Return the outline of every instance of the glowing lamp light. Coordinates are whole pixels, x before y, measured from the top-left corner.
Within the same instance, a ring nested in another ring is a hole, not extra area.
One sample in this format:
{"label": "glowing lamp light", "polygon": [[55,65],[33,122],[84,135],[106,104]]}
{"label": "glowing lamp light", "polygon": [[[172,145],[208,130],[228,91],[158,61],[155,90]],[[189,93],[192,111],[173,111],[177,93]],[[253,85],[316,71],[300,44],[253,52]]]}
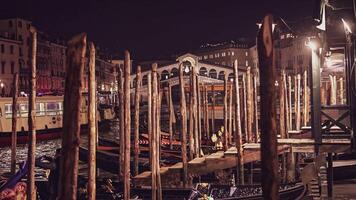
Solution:
{"label": "glowing lamp light", "polygon": [[4,87],[4,83],[0,83],[0,87],[3,88]]}
{"label": "glowing lamp light", "polygon": [[187,65],[184,70],[186,72],[184,73],[189,73],[189,67]]}
{"label": "glowing lamp light", "polygon": [[309,40],[306,44],[306,46],[315,51],[316,50],[318,49],[318,45],[316,41],[313,41]]}

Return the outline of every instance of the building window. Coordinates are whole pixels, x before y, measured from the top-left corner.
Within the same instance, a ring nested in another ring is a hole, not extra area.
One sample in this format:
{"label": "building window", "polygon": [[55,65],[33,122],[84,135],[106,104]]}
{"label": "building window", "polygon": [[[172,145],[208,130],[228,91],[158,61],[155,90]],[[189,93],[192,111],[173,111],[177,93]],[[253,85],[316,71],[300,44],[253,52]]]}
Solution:
{"label": "building window", "polygon": [[10,54],[13,54],[14,50],[14,49],[13,45],[10,45]]}
{"label": "building window", "polygon": [[12,20],[9,20],[9,27],[12,28],[13,27],[13,23]]}
{"label": "building window", "polygon": [[3,60],[1,67],[1,73],[4,74],[5,74],[5,62]]}
{"label": "building window", "polygon": [[213,58],[213,54],[210,54],[209,57],[211,60]]}
{"label": "building window", "polygon": [[208,59],[208,55],[204,55],[204,59]]}
{"label": "building window", "polygon": [[1,44],[1,53],[5,53],[5,49],[4,44]]}
{"label": "building window", "polygon": [[245,54],[246,58],[248,55],[248,51],[246,51]]}
{"label": "building window", "polygon": [[14,67],[14,62],[11,62],[11,74],[14,74],[14,70],[15,66]]}
{"label": "building window", "polygon": [[234,51],[233,52],[232,50],[231,55],[234,56]]}
{"label": "building window", "polygon": [[246,67],[248,67],[248,60],[246,60]]}
{"label": "building window", "polygon": [[225,57],[226,55],[226,53],[224,52],[222,52],[222,57]]}

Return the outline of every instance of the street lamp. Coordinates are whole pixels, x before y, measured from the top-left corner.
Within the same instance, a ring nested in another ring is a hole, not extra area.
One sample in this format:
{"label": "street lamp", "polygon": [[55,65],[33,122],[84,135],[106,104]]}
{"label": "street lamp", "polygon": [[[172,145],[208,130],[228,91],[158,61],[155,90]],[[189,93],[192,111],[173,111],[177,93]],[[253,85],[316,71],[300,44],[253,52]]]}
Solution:
{"label": "street lamp", "polygon": [[311,122],[312,134],[316,144],[315,145],[315,150],[316,154],[319,154],[319,143],[320,145],[322,141],[321,132],[321,116],[320,93],[320,69],[321,65],[320,52],[321,45],[317,38],[309,38],[308,42],[306,44],[311,50],[310,70],[311,72],[311,107]]}

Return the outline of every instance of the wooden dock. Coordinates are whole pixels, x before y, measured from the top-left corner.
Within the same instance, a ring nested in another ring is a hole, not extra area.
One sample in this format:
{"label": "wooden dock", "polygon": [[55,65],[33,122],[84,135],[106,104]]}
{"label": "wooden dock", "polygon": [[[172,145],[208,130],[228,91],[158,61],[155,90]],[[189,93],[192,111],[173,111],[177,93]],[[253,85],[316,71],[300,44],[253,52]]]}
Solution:
{"label": "wooden dock", "polygon": [[[233,168],[236,167],[236,156],[237,152],[236,147],[231,147],[226,151],[219,151],[202,157],[196,158],[188,162],[188,176],[193,177],[207,174],[215,171]],[[291,151],[290,147],[294,153],[310,153],[314,152],[315,142],[313,139],[291,139],[278,139],[278,154],[280,155]],[[182,163],[180,162],[168,167],[161,167],[160,170],[162,184],[168,184],[177,187],[181,187],[180,175],[182,168]],[[343,152],[350,148],[350,140],[346,139],[323,139],[321,144],[319,146],[321,152]],[[260,161],[260,143],[245,143],[243,146],[244,152],[243,159],[245,164],[257,161]],[[151,171],[146,171],[134,177],[133,181],[136,186],[151,186]]]}

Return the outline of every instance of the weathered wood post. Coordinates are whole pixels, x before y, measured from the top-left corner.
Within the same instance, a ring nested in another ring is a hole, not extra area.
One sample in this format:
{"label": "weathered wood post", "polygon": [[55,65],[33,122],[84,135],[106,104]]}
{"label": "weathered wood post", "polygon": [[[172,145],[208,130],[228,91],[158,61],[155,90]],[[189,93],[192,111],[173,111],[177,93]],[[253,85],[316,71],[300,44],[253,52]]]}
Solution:
{"label": "weathered wood post", "polygon": [[204,102],[205,108],[205,113],[206,119],[205,117],[206,131],[206,138],[210,138],[210,133],[209,118],[209,108],[208,93],[208,87],[206,84],[204,87],[204,92],[205,104]]}
{"label": "weathered wood post", "polygon": [[173,124],[174,110],[172,98],[172,89],[170,84],[168,87],[168,94],[167,99],[168,97],[169,120],[169,135],[170,145],[170,149],[173,149]]}
{"label": "weathered wood post", "polygon": [[307,72],[305,69],[303,76],[303,126],[305,127],[307,126],[309,113],[308,112],[308,94],[307,77]]}
{"label": "weathered wood post", "polygon": [[[161,107],[162,97],[162,93],[160,90],[159,78],[156,82],[158,94],[157,110],[156,121],[155,127],[156,125],[156,133],[155,140],[157,156],[156,157],[156,181],[157,187],[156,185],[157,191],[157,200],[162,200],[161,178],[160,175],[160,160],[161,156],[160,152],[161,142],[161,130],[160,125]],[[156,72],[157,75],[157,70],[155,70]]]}
{"label": "weathered wood post", "polygon": [[97,139],[96,135],[97,131],[96,112],[96,90],[95,67],[95,46],[91,41],[89,48],[90,48],[89,63],[89,88],[88,92],[89,96],[88,113],[88,124],[89,128],[88,139],[88,149],[89,153],[88,158],[88,199],[92,200],[96,200],[96,139]]}
{"label": "weathered wood post", "polygon": [[236,158],[237,164],[237,170],[236,168],[237,175],[237,179],[239,184],[244,184],[244,165],[243,156],[242,135],[241,123],[240,112],[240,96],[239,92],[238,67],[238,63],[236,59],[234,62],[234,70],[235,98],[235,117],[236,131],[237,133],[235,134],[236,136],[235,140],[237,152],[237,160]]}
{"label": "weathered wood post", "polygon": [[196,113],[198,130],[197,131],[197,147],[198,151],[197,152],[197,156],[200,157],[201,149],[201,143],[202,127],[201,118],[202,120],[201,113],[201,91],[200,80],[199,75],[197,75],[196,80],[197,100],[197,108]]}
{"label": "weathered wood post", "polygon": [[296,105],[295,103],[296,109],[296,130],[300,130],[301,126],[301,111],[300,106],[301,98],[300,100],[301,90],[301,76],[299,73],[297,76],[297,92]]}
{"label": "weathered wood post", "polygon": [[181,63],[179,66],[179,74],[180,94],[180,112],[181,128],[180,132],[181,136],[182,152],[181,150],[182,157],[183,169],[182,171],[183,187],[187,187],[188,181],[187,164],[187,140],[186,136],[187,132],[187,128],[186,109],[185,90],[184,91],[185,86],[183,74],[183,66]]}
{"label": "weathered wood post", "polygon": [[157,129],[156,125],[157,121],[156,114],[157,116],[157,97],[158,93],[157,88],[157,78],[156,69],[157,71],[156,63],[152,64],[152,72],[151,70],[152,78],[152,84],[151,109],[151,118],[152,122],[151,129],[151,181],[152,195],[152,199],[157,199],[157,170],[157,164],[156,160],[158,156],[157,154],[156,139],[155,139],[157,135]]}
{"label": "weathered wood post", "polygon": [[140,106],[140,102],[141,78],[141,68],[139,65],[137,68],[136,79],[135,98],[135,108],[134,135],[134,176],[138,175],[139,171],[138,164],[140,150],[139,149],[139,123],[140,117],[139,119]]}
{"label": "weathered wood post", "polygon": [[125,50],[124,61],[124,128],[125,134],[124,138],[125,142],[124,155],[124,172],[123,176],[124,188],[124,199],[126,200],[130,199],[130,160],[131,138],[130,140],[131,132],[131,125],[130,92],[130,84],[131,64],[130,55],[129,51]]}
{"label": "weathered wood post", "polygon": [[285,116],[285,80],[285,73],[283,68],[281,71],[281,76],[279,80],[279,92],[280,110],[280,115],[279,119],[280,123],[280,132],[281,138],[286,138]]}
{"label": "weathered wood post", "polygon": [[339,82],[339,98],[340,104],[344,104],[344,94],[343,90],[344,92],[344,87],[343,82],[344,84],[343,79],[343,77],[340,77]]}
{"label": "weathered wood post", "polygon": [[290,130],[293,130],[293,123],[292,125],[293,118],[292,103],[292,85],[291,76],[288,76],[288,96],[289,104],[288,102],[289,108],[289,126]]}
{"label": "weathered wood post", "polygon": [[153,132],[152,127],[152,115],[153,117],[152,108],[152,82],[151,73],[148,73],[147,76],[147,93],[148,93],[147,97],[148,107],[147,111],[148,115],[147,117],[148,129],[149,150],[149,159],[151,170],[152,172],[152,160],[154,159],[152,154],[153,150],[152,143],[152,136]]}
{"label": "weathered wood post", "polygon": [[158,78],[157,71],[157,67],[158,69],[157,63],[153,63],[152,66],[152,122],[152,130],[151,143],[152,141],[151,149],[152,153],[151,162],[151,177],[152,185],[151,183],[152,191],[152,199],[162,199],[161,192],[160,167],[160,130],[160,113],[162,94],[159,90]]}
{"label": "weathered wood post", "polygon": [[[232,116],[233,116],[232,114],[233,110],[232,112],[233,106],[232,104],[233,100],[233,84],[230,83],[229,86],[230,86],[229,89],[229,130],[228,128],[229,134],[229,143],[231,146],[232,142],[232,136],[233,132],[232,128],[233,130],[232,123],[233,119]],[[230,80],[229,80],[230,82],[232,81]]]}
{"label": "weathered wood post", "polygon": [[293,94],[294,98],[293,101],[294,105],[293,109],[294,115],[294,120],[295,130],[298,130],[297,125],[297,98],[298,90],[297,79],[297,75],[295,75],[293,76],[294,82]]}
{"label": "weathered wood post", "polygon": [[285,117],[286,131],[286,135],[288,138],[288,131],[291,130],[289,116],[290,118],[289,111],[289,91],[287,85],[287,80],[286,75],[284,70],[283,73],[283,80],[282,78],[284,86],[285,102]]}
{"label": "weathered wood post", "polygon": [[211,86],[212,96],[212,115],[211,124],[212,134],[216,133],[215,132],[215,89],[214,84],[213,82]]}
{"label": "weathered wood post", "polygon": [[331,87],[330,92],[330,103],[331,105],[335,105],[336,103],[336,95],[337,97],[336,93],[337,89],[336,88],[336,76],[329,75]]}
{"label": "weathered wood post", "polygon": [[124,125],[125,121],[124,108],[124,77],[123,79],[124,73],[124,69],[119,67],[119,79],[118,77],[119,83],[119,103],[120,119],[119,126],[120,124],[119,135],[119,146],[120,144],[119,151],[119,177],[121,181],[125,178],[123,178],[124,162],[124,157],[125,137],[125,132]]}
{"label": "weathered wood post", "polygon": [[199,157],[200,152],[199,147],[199,138],[198,117],[197,113],[198,109],[197,104],[197,71],[198,67],[196,66],[191,66],[192,69],[191,70],[192,77],[191,82],[191,88],[192,100],[194,101],[190,102],[194,104],[192,104],[193,118],[193,132],[192,132],[194,140],[194,158]]}
{"label": "weathered wood post", "polygon": [[229,135],[228,130],[228,88],[227,90],[228,77],[227,73],[224,73],[224,113],[223,111],[224,117],[223,115],[224,121],[224,149],[227,150],[228,148]]}
{"label": "weathered wood post", "polygon": [[34,27],[30,27],[30,32],[32,41],[31,44],[31,61],[30,84],[30,91],[29,102],[28,123],[29,130],[28,131],[29,135],[28,156],[29,168],[29,172],[27,176],[27,199],[36,200],[35,182],[35,168],[36,134],[36,106],[35,108],[36,102],[36,66],[37,44],[37,31]]}
{"label": "weathered wood post", "polygon": [[247,144],[248,140],[248,122],[247,105],[247,101],[246,84],[246,74],[243,74],[242,77],[243,96],[243,107],[244,111],[243,109],[244,114],[243,115],[244,121],[244,125],[245,141]]}
{"label": "weathered wood post", "polygon": [[254,137],[253,134],[252,130],[253,118],[253,97],[251,85],[252,85],[251,71],[251,67],[247,67],[246,81],[247,103],[247,140],[248,138],[247,142],[252,142]]}
{"label": "weathered wood post", "polygon": [[253,78],[254,82],[254,111],[255,117],[254,115],[255,119],[255,140],[256,144],[258,142],[260,138],[259,130],[259,126],[258,109],[258,92],[257,87],[258,89],[257,84],[258,84],[257,77],[257,72],[256,74]]}
{"label": "weathered wood post", "polygon": [[194,70],[192,66],[188,66],[192,69],[190,69],[189,94],[190,94],[189,97],[189,131],[188,136],[189,134],[189,160],[191,160],[195,158],[196,151],[195,144],[195,139],[194,114],[195,93],[194,88],[194,83],[195,81]]}
{"label": "weathered wood post", "polygon": [[16,172],[16,156],[17,138],[17,109],[18,91],[18,73],[15,73],[13,77],[13,81],[12,98],[12,130],[11,149],[11,174],[15,174]]}
{"label": "weathered wood post", "polygon": [[261,154],[262,174],[268,174],[268,176],[262,176],[262,181],[261,181],[264,199],[278,199],[279,182],[278,173],[277,136],[275,102],[276,97],[275,84],[276,76],[273,55],[272,23],[273,19],[271,15],[267,15],[263,20],[262,25],[257,38],[257,46],[260,68],[260,74],[262,74],[260,83],[261,109]]}
{"label": "weathered wood post", "polygon": [[59,194],[58,199],[64,200],[69,199],[77,199],[77,187],[78,165],[79,154],[81,117],[82,97],[82,93],[83,83],[82,83],[84,71],[86,50],[86,34],[82,33],[74,37],[68,42],[67,55],[66,70],[65,91],[64,98],[63,121],[62,147],[61,151],[60,174],[58,194]]}

